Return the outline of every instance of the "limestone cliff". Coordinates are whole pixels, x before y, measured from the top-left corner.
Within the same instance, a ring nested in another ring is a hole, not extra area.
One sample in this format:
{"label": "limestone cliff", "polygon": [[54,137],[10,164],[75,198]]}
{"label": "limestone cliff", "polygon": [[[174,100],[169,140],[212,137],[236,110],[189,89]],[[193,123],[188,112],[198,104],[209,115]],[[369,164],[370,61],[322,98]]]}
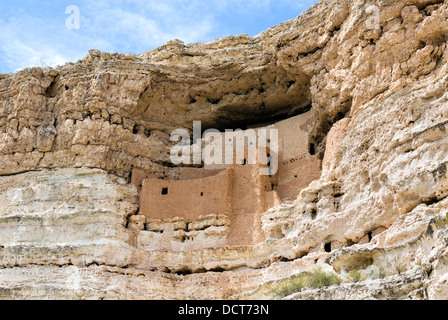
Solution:
{"label": "limestone cliff", "polygon": [[[318,269],[338,274],[343,283],[328,287],[302,290],[287,299],[448,299],[448,175],[448,67],[447,62],[448,0],[322,0],[297,18],[274,27],[254,37],[232,36],[201,44],[185,44],[176,40],[154,50],[137,55],[110,54],[93,50],[82,60],[55,68],[28,68],[13,74],[0,74],[0,297],[6,299],[38,298],[96,299],[216,299],[273,298],[270,287],[303,272]],[[193,121],[202,121],[204,128],[232,129],[287,119],[311,111],[316,119],[309,136],[315,154],[323,158],[322,174],[290,201],[260,214],[263,240],[252,245],[227,245],[221,241],[226,227],[233,222],[222,216],[204,217],[189,228],[183,220],[147,221],[140,213],[138,188],[131,182],[134,169],[152,173],[160,179],[177,179],[182,171],[170,163],[170,133],[177,128],[192,128]],[[154,248],[155,241],[174,242],[192,232],[209,246],[197,247],[180,244]]]}

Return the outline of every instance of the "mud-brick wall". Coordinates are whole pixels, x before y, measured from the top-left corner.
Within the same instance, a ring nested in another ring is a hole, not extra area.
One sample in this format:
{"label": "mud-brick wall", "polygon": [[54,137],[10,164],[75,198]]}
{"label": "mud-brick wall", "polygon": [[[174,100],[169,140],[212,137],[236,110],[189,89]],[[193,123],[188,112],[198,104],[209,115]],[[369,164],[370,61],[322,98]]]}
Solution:
{"label": "mud-brick wall", "polygon": [[231,197],[232,179],[230,170],[225,170],[215,176],[200,179],[188,180],[166,180],[150,179],[144,180],[141,194],[140,205],[140,209],[142,214],[152,219],[163,219],[179,217],[193,220],[203,215],[216,214],[223,214],[230,215],[229,206],[231,203]]}
{"label": "mud-brick wall", "polygon": [[279,130],[279,163],[278,172],[276,178],[278,184],[275,189],[283,201],[288,201],[295,200],[302,189],[306,188],[311,182],[319,178],[321,174],[321,162],[319,155],[315,154],[314,146],[310,138],[310,131],[314,126],[315,120],[314,111],[308,112],[274,124],[274,127]]}

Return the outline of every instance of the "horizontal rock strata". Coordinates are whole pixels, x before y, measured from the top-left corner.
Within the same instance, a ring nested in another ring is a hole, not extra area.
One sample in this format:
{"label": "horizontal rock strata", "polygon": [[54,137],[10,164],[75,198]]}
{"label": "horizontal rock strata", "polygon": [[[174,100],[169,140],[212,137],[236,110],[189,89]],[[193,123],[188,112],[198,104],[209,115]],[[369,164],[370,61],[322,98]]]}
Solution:
{"label": "horizontal rock strata", "polygon": [[[82,60],[55,68],[28,68],[13,74],[0,74],[0,299],[221,299],[274,298],[271,287],[303,272],[319,269],[337,274],[343,281],[339,286],[303,289],[286,299],[446,299],[448,295],[447,273],[448,177],[448,117],[447,68],[448,0],[394,0],[363,2],[351,0],[322,0],[293,20],[280,24],[254,37],[232,36],[201,44],[186,44],[174,40],[159,48],[137,55],[110,54],[93,50]],[[160,179],[178,179],[181,171],[170,162],[170,133],[177,128],[192,130],[193,121],[202,121],[203,128],[236,129],[289,118],[312,110],[317,120],[312,130],[313,153],[323,157],[322,176],[299,193],[296,200],[268,210],[260,217],[264,240],[256,245],[223,246],[231,222],[227,216],[204,216],[191,222],[184,219],[148,220],[139,213],[138,188],[130,183],[133,169],[150,172]],[[377,17],[378,27],[372,27],[369,20]],[[373,4],[379,11],[366,9]]]}

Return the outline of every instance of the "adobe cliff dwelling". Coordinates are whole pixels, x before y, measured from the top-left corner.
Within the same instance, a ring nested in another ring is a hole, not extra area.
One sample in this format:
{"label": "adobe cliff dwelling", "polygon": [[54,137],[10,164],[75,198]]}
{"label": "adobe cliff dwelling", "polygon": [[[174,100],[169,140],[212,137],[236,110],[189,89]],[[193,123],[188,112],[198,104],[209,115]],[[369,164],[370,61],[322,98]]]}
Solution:
{"label": "adobe cliff dwelling", "polygon": [[[230,245],[249,245],[262,242],[264,237],[261,227],[261,215],[269,209],[294,200],[299,193],[321,174],[321,159],[316,155],[310,135],[314,122],[313,113],[309,111],[303,114],[263,127],[253,129],[269,128],[278,130],[278,156],[275,174],[263,174],[261,167],[267,167],[267,160],[264,166],[256,158],[253,165],[248,157],[249,140],[244,141],[246,157],[229,165],[204,165],[200,168],[181,167],[174,179],[162,179],[154,173],[147,173],[135,168],[132,174],[132,183],[136,185],[139,192],[139,200],[140,216],[133,216],[133,225],[140,229],[161,233],[153,247],[161,249],[168,247],[195,248],[214,247]],[[216,222],[215,227],[210,239],[191,227],[205,218],[211,220]],[[175,230],[176,236],[157,227],[153,230],[154,223],[158,226],[164,221],[167,227],[174,218],[184,221],[183,228]],[[225,147],[221,149],[222,159],[221,164],[225,162]],[[170,244],[173,240],[183,242],[182,246]],[[268,147],[266,158],[272,158],[271,151]],[[241,137],[250,138],[244,130]],[[165,171],[172,171],[168,166]],[[257,155],[260,150],[254,150]],[[257,144],[256,140],[250,143]]]}
{"label": "adobe cliff dwelling", "polygon": [[[333,299],[444,299],[448,298],[447,271],[448,205],[447,68],[448,2],[439,0],[390,0],[384,1],[322,0],[298,17],[271,28],[254,37],[231,36],[205,43],[189,44],[174,40],[159,48],[136,55],[114,54],[92,50],[84,59],[55,68],[27,68],[14,74],[0,74],[0,295],[2,299]],[[202,133],[212,128],[223,134],[228,130],[278,129],[278,154],[269,148],[259,154],[254,164],[249,159],[225,165],[211,165],[206,163],[174,164],[170,156],[175,143],[169,137],[179,127],[192,134],[195,122],[202,122]],[[272,156],[278,156],[278,167],[274,174],[261,175]],[[323,287],[309,282],[309,274],[317,274],[331,281]],[[307,284],[299,292],[287,290],[295,278]]]}

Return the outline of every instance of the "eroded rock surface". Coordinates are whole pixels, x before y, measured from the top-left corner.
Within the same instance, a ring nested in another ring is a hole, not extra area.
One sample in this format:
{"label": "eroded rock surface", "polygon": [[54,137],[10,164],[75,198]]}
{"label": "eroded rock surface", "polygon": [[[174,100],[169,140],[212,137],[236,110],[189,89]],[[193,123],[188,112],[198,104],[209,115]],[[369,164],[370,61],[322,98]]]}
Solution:
{"label": "eroded rock surface", "polygon": [[[289,299],[448,299],[447,226],[448,164],[448,68],[447,64],[448,0],[390,0],[384,1],[322,0],[300,16],[253,37],[233,36],[201,44],[185,44],[177,40],[140,55],[110,54],[92,50],[85,59],[53,69],[32,68],[0,76],[0,294],[1,298],[134,299],[215,299],[274,298],[267,287],[297,274],[318,268],[338,274],[344,281],[340,286],[303,290]],[[201,121],[206,128],[231,129],[289,118],[312,110],[317,120],[312,131],[314,154],[323,156],[322,176],[300,192],[296,200],[268,210],[260,218],[264,241],[253,245],[223,246],[229,217],[205,216],[192,222],[179,219],[148,221],[139,212],[138,190],[128,179],[133,169],[151,172],[158,178],[177,178],[181,171],[170,163],[170,132],[178,127],[191,130],[193,121]],[[369,5],[378,8],[378,28],[371,26]],[[353,270],[360,274],[355,280]]]}

